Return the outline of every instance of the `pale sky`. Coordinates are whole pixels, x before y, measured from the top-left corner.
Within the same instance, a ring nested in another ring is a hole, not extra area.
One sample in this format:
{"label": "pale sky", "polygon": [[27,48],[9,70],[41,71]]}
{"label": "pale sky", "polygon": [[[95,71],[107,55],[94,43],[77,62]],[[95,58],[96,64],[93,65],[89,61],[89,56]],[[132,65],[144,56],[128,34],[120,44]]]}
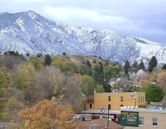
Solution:
{"label": "pale sky", "polygon": [[60,23],[79,26],[92,27],[96,29],[110,29],[127,35],[145,38],[151,40],[159,42],[166,44],[166,0],[0,0],[0,13],[7,12],[13,13],[22,11],[33,10],[42,15],[55,21],[62,22]]}

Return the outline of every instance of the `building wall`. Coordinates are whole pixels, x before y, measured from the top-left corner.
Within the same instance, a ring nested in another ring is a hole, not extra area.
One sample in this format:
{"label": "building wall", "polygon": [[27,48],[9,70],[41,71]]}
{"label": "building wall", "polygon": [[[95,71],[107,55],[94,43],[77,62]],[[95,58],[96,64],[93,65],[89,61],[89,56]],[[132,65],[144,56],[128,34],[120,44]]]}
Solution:
{"label": "building wall", "polygon": [[94,109],[94,104],[92,103],[86,103],[85,106],[85,110],[92,109]]}
{"label": "building wall", "polygon": [[[100,108],[108,109],[108,105],[110,105],[112,111],[113,110],[120,110],[121,106],[136,106],[145,105],[145,93],[143,92],[124,92],[120,93],[94,93],[94,102],[92,110],[93,109],[102,109]],[[109,95],[110,97],[110,102],[109,99]],[[121,100],[122,98],[123,100],[123,101]]]}
{"label": "building wall", "polygon": [[[144,125],[139,125],[139,127],[126,127],[123,129],[156,129],[154,128],[159,129],[166,129],[166,112],[161,112],[163,111],[159,112],[154,112],[150,111],[152,112],[139,112],[139,117],[143,117],[144,119]],[[157,126],[153,126],[152,124],[152,120],[153,118],[157,118],[158,125]]]}

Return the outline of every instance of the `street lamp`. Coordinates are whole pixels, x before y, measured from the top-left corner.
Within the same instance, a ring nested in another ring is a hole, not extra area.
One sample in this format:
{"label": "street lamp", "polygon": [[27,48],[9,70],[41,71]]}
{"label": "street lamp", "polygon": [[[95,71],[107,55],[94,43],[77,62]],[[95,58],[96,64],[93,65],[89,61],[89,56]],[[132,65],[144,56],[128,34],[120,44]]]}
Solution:
{"label": "street lamp", "polygon": [[110,105],[108,105],[108,118],[107,125],[107,129],[109,126],[109,115]]}

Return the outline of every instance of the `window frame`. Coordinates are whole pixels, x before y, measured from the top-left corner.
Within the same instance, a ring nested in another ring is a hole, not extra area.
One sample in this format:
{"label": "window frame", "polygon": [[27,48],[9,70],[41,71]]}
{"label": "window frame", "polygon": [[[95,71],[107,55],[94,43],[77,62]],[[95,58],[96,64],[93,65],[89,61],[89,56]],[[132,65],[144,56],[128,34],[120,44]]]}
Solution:
{"label": "window frame", "polygon": [[[144,126],[144,117],[141,116],[139,117],[139,126]],[[142,121],[140,122],[140,121]],[[141,124],[140,123],[141,123]]]}
{"label": "window frame", "polygon": [[111,96],[108,96],[108,101],[111,101]]}
{"label": "window frame", "polygon": [[122,95],[120,98],[121,103],[122,102],[124,102],[124,97]]}
{"label": "window frame", "polygon": [[154,117],[152,119],[152,126],[154,127],[158,127],[158,118]]}

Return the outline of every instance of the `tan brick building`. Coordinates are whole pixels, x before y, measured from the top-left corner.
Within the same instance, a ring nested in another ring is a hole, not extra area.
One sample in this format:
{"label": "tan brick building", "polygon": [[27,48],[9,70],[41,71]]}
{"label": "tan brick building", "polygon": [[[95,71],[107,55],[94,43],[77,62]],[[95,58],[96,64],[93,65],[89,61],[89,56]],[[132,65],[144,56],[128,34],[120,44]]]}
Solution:
{"label": "tan brick building", "polygon": [[166,110],[162,110],[146,109],[124,109],[121,111],[125,111],[138,112],[139,116],[138,125],[138,127],[130,127],[124,126],[124,129],[166,129]]}
{"label": "tan brick building", "polygon": [[120,110],[122,106],[123,107],[134,107],[145,106],[146,102],[145,99],[145,92],[114,92],[110,93],[94,93],[94,96],[89,97],[89,101],[87,102],[90,102],[86,104],[86,109],[107,109],[109,108],[111,110]]}

